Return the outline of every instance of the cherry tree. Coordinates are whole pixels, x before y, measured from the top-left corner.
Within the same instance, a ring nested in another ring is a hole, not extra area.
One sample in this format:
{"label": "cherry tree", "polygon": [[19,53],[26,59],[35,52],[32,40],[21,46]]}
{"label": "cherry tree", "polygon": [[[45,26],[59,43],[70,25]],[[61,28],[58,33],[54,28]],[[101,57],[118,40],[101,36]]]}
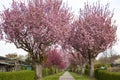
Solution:
{"label": "cherry tree", "polygon": [[56,71],[55,70],[56,74],[58,69],[62,69],[66,68],[67,64],[67,61],[65,60],[63,55],[66,54],[62,52],[61,49],[55,48],[54,48],[52,49],[49,51],[48,51],[47,55],[48,55],[45,65],[48,67],[52,67],[53,66],[54,67]]}
{"label": "cherry tree", "polygon": [[80,53],[83,57],[87,59],[86,61],[88,62],[89,66],[89,70],[90,74],[89,74],[92,78],[94,75],[94,60],[97,55],[101,52],[105,51],[108,48],[112,46],[115,41],[116,37],[116,26],[115,26],[113,21],[112,20],[113,14],[109,9],[108,3],[106,6],[102,6],[98,1],[97,3],[93,3],[93,5],[88,4],[90,3],[85,3],[84,8],[82,9],[80,9],[79,16],[79,18],[73,22],[72,26],[71,35],[69,39],[65,41],[69,42],[67,43],[69,44]]}
{"label": "cherry tree", "polygon": [[84,74],[86,62],[87,58],[86,60],[79,52],[74,52],[70,53],[71,57],[75,59],[74,62],[75,60],[77,64],[81,71],[81,74]]}
{"label": "cherry tree", "polygon": [[28,0],[28,2],[27,3],[17,2],[13,1],[11,5],[11,8],[5,8],[5,9],[1,15],[2,17],[2,23],[0,27],[1,37],[1,39],[3,39],[8,42],[13,43],[15,44],[17,48],[20,48],[28,52],[35,66],[36,78],[36,80],[40,80],[42,76],[42,65],[46,56],[46,53],[48,46],[57,42],[58,41],[63,40],[64,37],[68,37],[66,36],[69,29],[69,23],[72,18],[72,16],[70,12],[69,13],[69,8],[68,8],[61,3],[63,3],[62,0]]}
{"label": "cherry tree", "polygon": [[65,69],[67,66],[67,62],[66,61],[62,61],[60,65],[59,64],[59,69]]}
{"label": "cherry tree", "polygon": [[[84,74],[86,63],[87,65],[87,60],[85,56],[83,58],[83,55],[81,55],[80,50],[79,52],[76,48],[75,50],[76,47],[71,44],[75,44],[71,42],[73,41],[71,41],[73,37],[74,31],[69,32],[70,34],[68,39],[64,39],[66,40],[64,44],[66,45],[62,46],[65,48],[63,50],[67,52],[69,54],[65,55],[69,57],[67,58],[69,61],[70,65],[74,66],[72,67],[76,67],[80,68],[80,71],[82,75]],[[75,30],[73,29],[72,29],[70,30]]]}
{"label": "cherry tree", "polygon": [[61,66],[62,60],[61,52],[60,54],[59,51],[56,49],[52,49],[54,50],[50,50],[48,53],[48,57],[46,63],[47,65],[48,63],[48,67],[53,66],[56,70],[55,72],[57,72],[57,69],[59,66],[60,64]]}
{"label": "cherry tree", "polygon": [[69,58],[68,59],[70,64],[69,67],[72,71],[76,71],[74,70],[77,69],[78,61],[70,54],[68,54]]}

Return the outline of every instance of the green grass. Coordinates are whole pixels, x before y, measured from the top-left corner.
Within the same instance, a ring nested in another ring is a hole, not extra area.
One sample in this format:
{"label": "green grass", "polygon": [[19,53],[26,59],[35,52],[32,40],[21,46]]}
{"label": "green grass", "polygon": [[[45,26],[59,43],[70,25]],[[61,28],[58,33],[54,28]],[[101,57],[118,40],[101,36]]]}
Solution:
{"label": "green grass", "polygon": [[81,75],[71,72],[70,74],[76,79],[74,80],[96,80],[94,79],[89,77],[84,75],[85,76]]}
{"label": "green grass", "polygon": [[59,78],[64,72],[60,72],[62,73],[59,73],[52,75],[44,77],[42,80],[58,80]]}

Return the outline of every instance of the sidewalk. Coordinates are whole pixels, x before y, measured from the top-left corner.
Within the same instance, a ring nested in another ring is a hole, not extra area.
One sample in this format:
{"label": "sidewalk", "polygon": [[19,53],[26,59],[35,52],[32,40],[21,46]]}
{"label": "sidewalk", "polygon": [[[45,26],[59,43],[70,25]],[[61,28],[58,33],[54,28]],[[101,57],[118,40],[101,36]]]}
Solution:
{"label": "sidewalk", "polygon": [[59,77],[59,80],[75,80],[67,70],[63,75]]}

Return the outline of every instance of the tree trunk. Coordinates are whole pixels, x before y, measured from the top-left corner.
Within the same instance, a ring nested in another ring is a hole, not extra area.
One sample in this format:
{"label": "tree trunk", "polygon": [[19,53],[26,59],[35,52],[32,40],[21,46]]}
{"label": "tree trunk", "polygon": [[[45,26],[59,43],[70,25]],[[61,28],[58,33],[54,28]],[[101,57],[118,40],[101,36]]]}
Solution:
{"label": "tree trunk", "polygon": [[75,71],[73,67],[72,70],[73,73]]}
{"label": "tree trunk", "polygon": [[36,63],[35,66],[35,80],[41,80],[42,78],[42,65],[38,63]]}
{"label": "tree trunk", "polygon": [[58,69],[56,65],[54,66],[55,70],[55,73],[58,73]]}
{"label": "tree trunk", "polygon": [[58,73],[58,69],[56,67],[55,69],[55,73]]}
{"label": "tree trunk", "polygon": [[95,59],[91,58],[89,60],[89,75],[90,77],[94,77],[94,60]]}
{"label": "tree trunk", "polygon": [[85,65],[84,63],[81,67],[81,74],[84,75],[85,73]]}

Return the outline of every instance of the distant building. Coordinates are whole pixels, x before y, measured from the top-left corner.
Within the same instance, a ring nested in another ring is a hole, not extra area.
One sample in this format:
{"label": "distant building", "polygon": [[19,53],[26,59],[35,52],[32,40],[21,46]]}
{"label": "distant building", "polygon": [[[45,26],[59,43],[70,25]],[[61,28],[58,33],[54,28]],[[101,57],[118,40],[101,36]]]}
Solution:
{"label": "distant building", "polygon": [[31,65],[26,64],[25,62],[15,59],[13,60],[14,59],[10,59],[0,56],[0,72],[4,72],[13,71],[17,71],[22,69],[23,70],[27,70],[25,69],[30,70],[32,69]]}
{"label": "distant building", "polygon": [[13,69],[14,65],[15,64],[10,64],[9,62],[10,60],[4,57],[0,56],[0,72],[12,71],[11,70]]}
{"label": "distant building", "polygon": [[114,61],[111,65],[113,67],[120,67],[120,58],[119,58],[115,60]]}

